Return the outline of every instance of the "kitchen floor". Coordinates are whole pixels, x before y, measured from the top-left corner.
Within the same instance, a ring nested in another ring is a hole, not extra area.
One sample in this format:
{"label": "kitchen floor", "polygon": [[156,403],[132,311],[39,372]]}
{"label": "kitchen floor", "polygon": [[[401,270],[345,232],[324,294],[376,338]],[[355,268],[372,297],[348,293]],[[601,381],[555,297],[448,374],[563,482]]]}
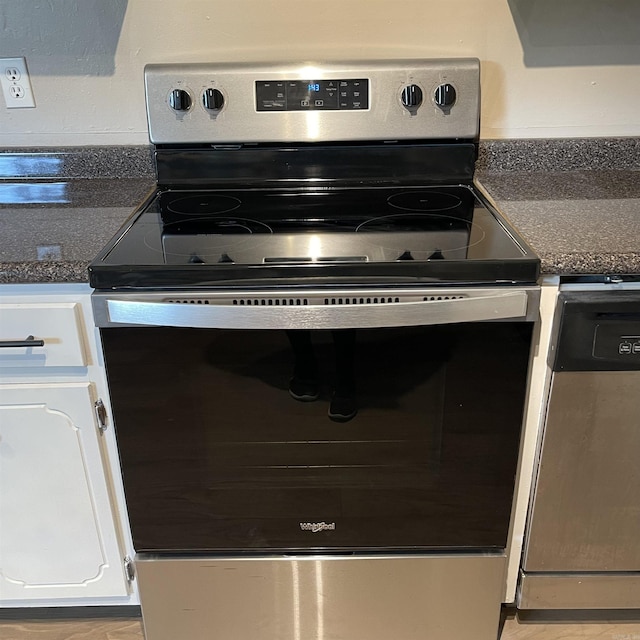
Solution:
{"label": "kitchen floor", "polygon": [[[144,640],[140,618],[110,618],[59,620],[37,620],[21,621],[0,619],[0,639],[5,640]],[[618,622],[589,621],[580,623],[552,622],[521,622],[512,615],[507,615],[500,640],[570,640],[586,638],[593,640],[640,640],[640,621]]]}

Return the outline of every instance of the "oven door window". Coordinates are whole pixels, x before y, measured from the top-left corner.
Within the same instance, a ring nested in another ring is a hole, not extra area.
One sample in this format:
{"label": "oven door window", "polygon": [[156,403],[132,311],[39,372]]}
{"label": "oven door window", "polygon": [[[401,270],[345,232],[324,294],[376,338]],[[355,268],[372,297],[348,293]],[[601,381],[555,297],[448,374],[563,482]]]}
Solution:
{"label": "oven door window", "polygon": [[111,328],[101,330],[134,543],[137,551],[362,551],[471,550],[499,548],[505,546],[510,517],[524,403],[531,336],[530,323],[500,322],[394,329],[295,332],[158,328]]}

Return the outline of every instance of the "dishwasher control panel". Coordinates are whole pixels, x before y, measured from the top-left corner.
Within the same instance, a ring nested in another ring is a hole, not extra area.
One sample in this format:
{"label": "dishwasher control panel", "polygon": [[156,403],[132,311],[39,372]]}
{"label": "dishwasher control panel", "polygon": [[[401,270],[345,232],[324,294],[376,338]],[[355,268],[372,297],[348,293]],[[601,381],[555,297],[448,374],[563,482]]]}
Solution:
{"label": "dishwasher control panel", "polygon": [[595,326],[593,345],[593,356],[597,358],[614,359],[619,358],[623,361],[633,358],[640,363],[640,322],[630,323],[613,320],[611,321],[605,321]]}
{"label": "dishwasher control panel", "polygon": [[582,292],[564,292],[560,294],[558,303],[556,327],[553,343],[551,367],[556,371],[593,371],[640,370],[640,290],[618,290],[614,291]]}

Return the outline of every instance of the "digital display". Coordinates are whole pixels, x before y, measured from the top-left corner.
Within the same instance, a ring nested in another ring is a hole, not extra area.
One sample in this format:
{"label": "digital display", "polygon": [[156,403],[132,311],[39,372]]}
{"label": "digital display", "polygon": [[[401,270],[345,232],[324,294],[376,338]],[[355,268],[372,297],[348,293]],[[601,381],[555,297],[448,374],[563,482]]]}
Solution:
{"label": "digital display", "polygon": [[327,109],[338,109],[338,81],[325,80],[321,81],[287,81],[285,84],[288,110]]}
{"label": "digital display", "polygon": [[309,79],[307,80],[290,80],[260,81],[256,82],[256,107],[258,111],[295,111],[318,110],[360,110],[369,108],[369,84],[367,79],[318,80]]}

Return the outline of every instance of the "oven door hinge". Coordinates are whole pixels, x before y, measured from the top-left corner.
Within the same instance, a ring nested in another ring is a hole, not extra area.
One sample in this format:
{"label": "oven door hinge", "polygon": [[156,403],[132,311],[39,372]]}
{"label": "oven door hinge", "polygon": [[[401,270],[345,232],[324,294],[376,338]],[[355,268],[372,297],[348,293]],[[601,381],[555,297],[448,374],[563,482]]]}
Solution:
{"label": "oven door hinge", "polygon": [[108,424],[108,416],[106,408],[102,400],[98,399],[94,404],[94,409],[97,421],[98,428],[101,433],[103,433],[106,431]]}
{"label": "oven door hinge", "polygon": [[133,562],[129,556],[125,556],[123,561],[124,565],[125,575],[128,582],[131,583],[135,580],[135,570]]}

